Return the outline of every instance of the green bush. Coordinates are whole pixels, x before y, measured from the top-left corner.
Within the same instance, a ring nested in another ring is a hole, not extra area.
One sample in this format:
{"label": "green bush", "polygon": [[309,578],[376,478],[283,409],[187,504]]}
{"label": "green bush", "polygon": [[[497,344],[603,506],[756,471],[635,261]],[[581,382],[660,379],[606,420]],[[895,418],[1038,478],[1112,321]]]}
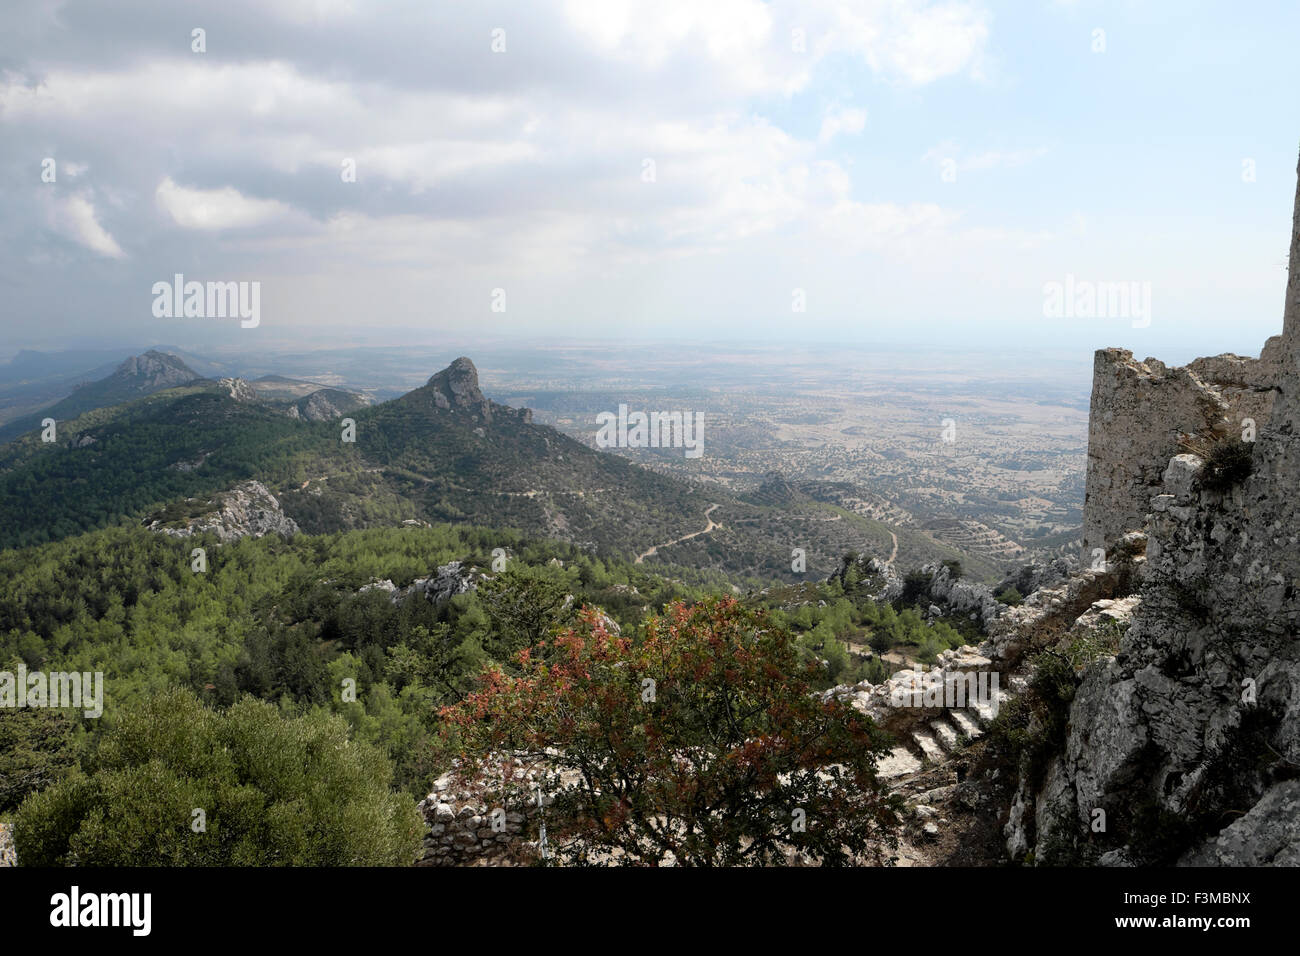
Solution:
{"label": "green bush", "polygon": [[1202,487],[1212,491],[1223,492],[1242,481],[1251,474],[1253,466],[1252,452],[1254,446],[1237,438],[1216,443],[1209,452],[1200,474]]}
{"label": "green bush", "polygon": [[989,731],[990,745],[1001,753],[1036,787],[1041,784],[1051,758],[1063,752],[1068,725],[1069,712],[1079,680],[1070,655],[1053,650],[1045,650],[1036,655],[1032,662],[1033,674],[1026,692],[1010,699],[1002,706]]}
{"label": "green bush", "polygon": [[173,689],[125,712],[85,768],[25,800],[15,819],[14,835],[19,861],[25,865],[131,866],[406,865],[416,860],[424,827],[409,795],[390,792],[391,767],[381,751],[351,739],[343,719],[318,711],[296,718],[284,718],[273,705],[246,698],[223,712],[207,709],[188,691]]}
{"label": "green bush", "polygon": [[75,727],[73,721],[64,714],[54,710],[30,709],[11,710],[0,708],[0,814],[5,814],[17,808],[27,796],[48,786],[65,776],[76,763]]}
{"label": "green bush", "polygon": [[902,592],[897,603],[904,608],[928,599],[931,580],[930,575],[920,570],[914,570],[907,573],[904,578],[904,584]]}

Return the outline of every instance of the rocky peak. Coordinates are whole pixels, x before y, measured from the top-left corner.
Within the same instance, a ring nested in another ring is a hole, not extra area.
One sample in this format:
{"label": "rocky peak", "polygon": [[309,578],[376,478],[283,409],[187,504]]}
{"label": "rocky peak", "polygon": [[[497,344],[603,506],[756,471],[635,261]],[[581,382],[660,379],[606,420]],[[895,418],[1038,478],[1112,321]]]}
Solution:
{"label": "rocky peak", "polygon": [[524,423],[530,422],[532,413],[527,409],[516,410],[490,401],[483,394],[479,386],[477,369],[469,358],[463,356],[456,359],[447,367],[430,378],[426,385],[408,396],[431,402],[435,408],[466,414],[470,417],[490,424],[497,417],[513,418]]}
{"label": "rocky peak", "polygon": [[133,387],[143,391],[154,391],[186,384],[199,378],[178,356],[151,350],[142,355],[129,358],[120,365],[114,374],[115,378],[128,381]]}
{"label": "rocky peak", "polygon": [[426,388],[434,392],[436,397],[442,398],[446,403],[439,401],[439,407],[461,408],[478,411],[485,411],[489,403],[480,390],[477,369],[470,359],[462,356],[456,359],[446,368],[436,374],[428,381]]}

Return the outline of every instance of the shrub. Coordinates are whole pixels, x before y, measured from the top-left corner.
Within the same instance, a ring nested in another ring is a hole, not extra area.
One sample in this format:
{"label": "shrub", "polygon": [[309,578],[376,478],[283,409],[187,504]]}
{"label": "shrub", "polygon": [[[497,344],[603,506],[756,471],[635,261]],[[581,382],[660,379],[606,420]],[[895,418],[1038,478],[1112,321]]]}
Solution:
{"label": "shrub", "polygon": [[66,775],[75,765],[74,723],[71,719],[56,710],[12,709],[0,709],[0,815],[17,808],[28,795],[51,785]]}
{"label": "shrub", "polygon": [[1208,490],[1222,493],[1244,480],[1251,474],[1253,466],[1253,444],[1237,439],[1230,439],[1215,443],[1206,456],[1200,475],[1202,487]]}
{"label": "shrub", "polygon": [[136,866],[167,865],[409,865],[420,849],[423,827],[411,796],[390,792],[391,767],[381,751],[350,739],[345,721],[320,711],[285,719],[273,705],[247,698],[223,712],[206,709],[189,691],[174,690],[124,712],[118,725],[108,731],[84,771],[79,769],[54,786],[26,798],[15,819],[14,835],[19,861],[25,865]]}
{"label": "shrub", "polygon": [[1041,783],[1051,758],[1062,752],[1068,728],[1068,714],[1079,680],[1070,656],[1054,650],[1045,650],[1036,655],[1032,662],[1034,673],[1026,692],[1010,699],[1002,706],[990,729],[989,737],[993,746],[1008,756],[1035,788]]}
{"label": "shrub", "polygon": [[913,570],[905,575],[903,588],[899,600],[900,606],[907,607],[928,598],[931,581],[930,575],[920,570]]}
{"label": "shrub", "polygon": [[901,804],[875,777],[876,760],[889,748],[888,736],[842,700],[820,700],[809,692],[816,664],[801,665],[795,640],[759,613],[726,598],[670,607],[664,616],[650,619],[641,642],[610,633],[597,611],[585,610],[580,622],[536,648],[519,653],[519,677],[493,666],[484,676],[483,689],[444,713],[462,776],[473,777],[492,764],[494,754],[513,753],[528,763],[544,762],[574,782],[556,793],[547,814],[548,837],[558,862],[583,864],[613,853],[624,863],[660,864],[670,858],[685,866],[780,862],[794,848],[825,864],[847,864],[892,842]]}

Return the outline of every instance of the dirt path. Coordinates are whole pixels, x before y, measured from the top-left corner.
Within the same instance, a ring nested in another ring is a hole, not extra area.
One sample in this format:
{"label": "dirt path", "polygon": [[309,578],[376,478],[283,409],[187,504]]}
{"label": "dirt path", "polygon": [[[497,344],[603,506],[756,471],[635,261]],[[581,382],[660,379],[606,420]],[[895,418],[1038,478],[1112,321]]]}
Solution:
{"label": "dirt path", "polygon": [[889,533],[893,543],[893,548],[891,554],[887,560],[887,563],[892,565],[897,557],[898,549],[898,540],[896,534],[891,531]]}
{"label": "dirt path", "polygon": [[326,475],[307,479],[300,485],[299,490],[305,490],[313,482],[326,482],[332,478],[343,477],[349,477],[361,473],[380,473],[383,469],[378,467],[362,468],[360,472],[350,472],[331,475]]}
{"label": "dirt path", "polygon": [[723,526],[719,523],[715,523],[709,515],[719,506],[715,503],[710,505],[705,512],[707,524],[702,530],[687,534],[677,539],[654,546],[636,558],[634,564],[641,564],[645,558],[655,555],[659,548],[671,546],[713,531]]}

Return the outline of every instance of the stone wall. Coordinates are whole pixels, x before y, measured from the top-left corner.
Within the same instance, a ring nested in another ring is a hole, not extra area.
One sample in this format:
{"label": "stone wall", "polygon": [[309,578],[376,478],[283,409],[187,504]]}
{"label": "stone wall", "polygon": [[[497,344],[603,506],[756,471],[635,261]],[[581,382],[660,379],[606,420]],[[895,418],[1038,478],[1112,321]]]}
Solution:
{"label": "stone wall", "polygon": [[577,781],[572,774],[555,774],[547,760],[513,754],[489,759],[474,774],[461,774],[456,767],[433,782],[430,795],[416,806],[430,828],[424,840],[424,853],[416,866],[501,866],[537,864],[539,858],[538,827],[545,822],[545,809],[553,804],[556,791]]}
{"label": "stone wall", "polygon": [[[450,771],[435,781],[428,797],[417,806],[430,828],[424,840],[425,851],[417,866],[509,865],[522,861],[521,853],[531,848],[522,847],[531,808],[522,788],[505,786],[498,780],[489,782],[484,776],[467,782]],[[511,772],[523,773],[521,763],[511,760]]]}
{"label": "stone wall", "polygon": [[[1282,337],[1270,340],[1259,363],[1222,356],[1172,371],[1151,362],[1133,364],[1125,352],[1099,353],[1089,471],[1091,545],[1111,537],[1124,525],[1145,524],[1147,547],[1139,604],[1117,654],[1090,667],[1070,706],[1067,740],[1035,797],[1039,862],[1070,862],[1050,857],[1055,836],[1073,831],[1075,848],[1101,851],[1101,863],[1150,862],[1152,830],[1177,837],[1182,863],[1277,864],[1300,862],[1300,826],[1295,825],[1295,767],[1300,766],[1300,495],[1300,227],[1300,193],[1298,188]],[[1166,443],[1173,429],[1253,407],[1260,419],[1249,475],[1229,488],[1207,487],[1200,457],[1174,453]],[[1097,809],[1107,812],[1107,832],[1090,835],[1088,825]],[[1152,403],[1152,427],[1143,432],[1142,398]]]}
{"label": "stone wall", "polygon": [[1278,391],[1281,338],[1270,339],[1259,360],[1230,354],[1198,359],[1183,367],[1169,367],[1153,357],[1137,362],[1129,350],[1101,349],[1095,355],[1090,420],[1083,535],[1085,567],[1093,561],[1094,548],[1108,551],[1127,531],[1140,530],[1170,458],[1183,450],[1180,437],[1241,435],[1244,418],[1254,420],[1257,430],[1267,423]]}
{"label": "stone wall", "polygon": [[11,828],[8,824],[0,823],[0,867],[12,867],[17,865],[15,849],[12,838]]}

